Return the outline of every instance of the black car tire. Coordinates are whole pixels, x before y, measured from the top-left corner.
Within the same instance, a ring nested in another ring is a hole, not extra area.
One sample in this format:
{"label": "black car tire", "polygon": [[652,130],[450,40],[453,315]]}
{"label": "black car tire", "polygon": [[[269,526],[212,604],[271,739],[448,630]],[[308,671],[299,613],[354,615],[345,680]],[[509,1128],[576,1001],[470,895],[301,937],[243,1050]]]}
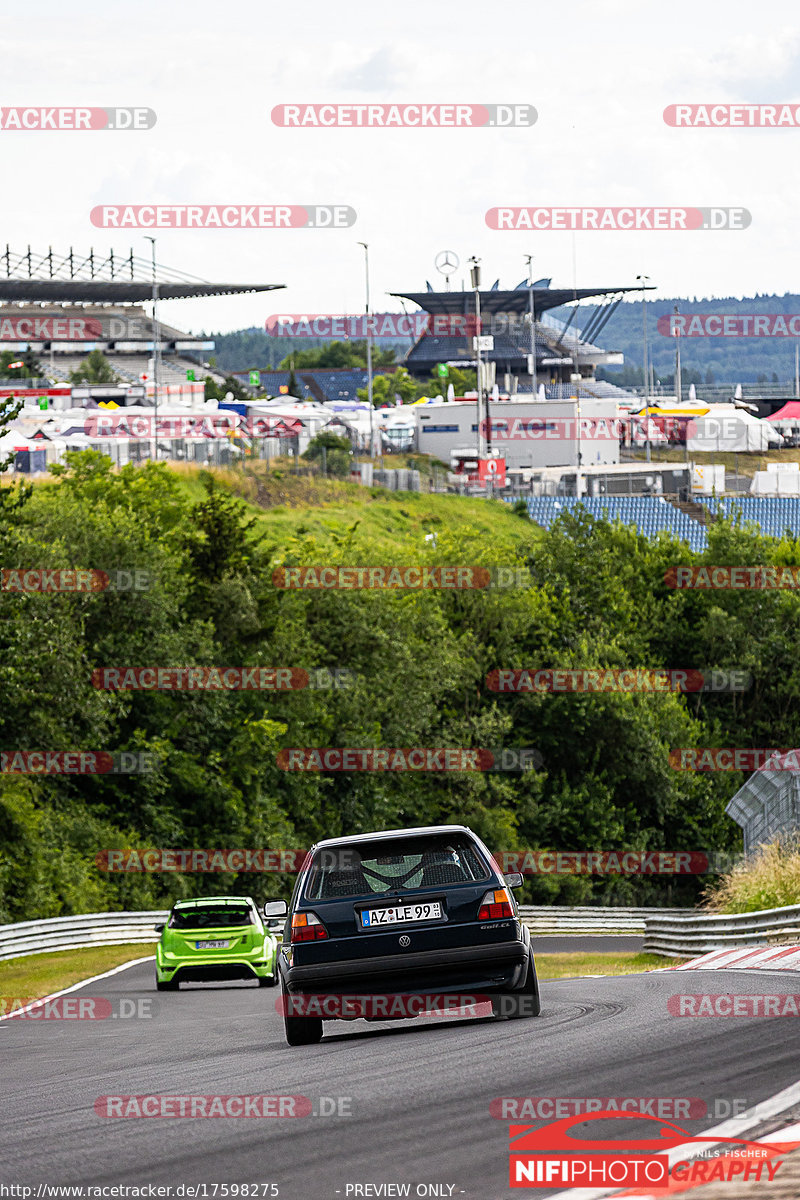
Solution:
{"label": "black car tire", "polygon": [[289,1046],[297,1046],[317,1044],[321,1040],[323,1032],[322,1019],[317,1017],[300,1017],[288,1015],[288,996],[286,990],[282,987],[283,1013],[286,1041]]}
{"label": "black car tire", "polygon": [[522,987],[518,991],[501,995],[493,998],[492,1004],[494,1016],[503,1016],[513,1020],[531,1018],[539,1015],[541,1009],[538,982],[533,953],[529,951],[528,964],[525,980]]}
{"label": "black car tire", "polygon": [[179,991],[179,980],[166,981],[162,981],[156,978],[156,989],[159,991]]}
{"label": "black car tire", "polygon": [[271,975],[267,977],[259,977],[259,986],[263,988],[270,987],[275,987],[278,983],[277,953],[276,955]]}

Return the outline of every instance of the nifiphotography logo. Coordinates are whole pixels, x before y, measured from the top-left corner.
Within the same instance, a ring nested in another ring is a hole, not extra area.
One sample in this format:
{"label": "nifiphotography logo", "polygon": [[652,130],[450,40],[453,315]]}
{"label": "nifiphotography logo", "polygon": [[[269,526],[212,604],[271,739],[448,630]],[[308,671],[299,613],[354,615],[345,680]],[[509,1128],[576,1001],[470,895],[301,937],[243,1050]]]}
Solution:
{"label": "nifiphotography logo", "polygon": [[[599,1121],[632,1121],[631,1113],[608,1110],[590,1114],[577,1114],[538,1128],[515,1124],[509,1126],[510,1152],[509,1185],[514,1188],[551,1188],[564,1185],[575,1188],[634,1187],[651,1191],[668,1188],[671,1182],[684,1183],[743,1180],[768,1182],[774,1179],[782,1163],[771,1161],[797,1147],[799,1142],[757,1142],[717,1135],[693,1136],[679,1125],[639,1113],[634,1120],[651,1122],[652,1135],[641,1139],[591,1138],[572,1130]],[[703,1151],[692,1151],[695,1145],[705,1147]]]}

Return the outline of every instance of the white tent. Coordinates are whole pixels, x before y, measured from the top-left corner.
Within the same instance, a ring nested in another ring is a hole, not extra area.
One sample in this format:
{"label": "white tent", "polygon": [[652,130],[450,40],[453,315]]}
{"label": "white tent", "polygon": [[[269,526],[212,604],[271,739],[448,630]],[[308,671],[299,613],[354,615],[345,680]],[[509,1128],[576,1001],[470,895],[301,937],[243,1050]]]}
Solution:
{"label": "white tent", "polygon": [[783,445],[781,436],[768,421],[757,418],[745,409],[729,404],[713,404],[706,414],[692,419],[687,426],[687,447],[690,452],[732,452],[763,451]]}

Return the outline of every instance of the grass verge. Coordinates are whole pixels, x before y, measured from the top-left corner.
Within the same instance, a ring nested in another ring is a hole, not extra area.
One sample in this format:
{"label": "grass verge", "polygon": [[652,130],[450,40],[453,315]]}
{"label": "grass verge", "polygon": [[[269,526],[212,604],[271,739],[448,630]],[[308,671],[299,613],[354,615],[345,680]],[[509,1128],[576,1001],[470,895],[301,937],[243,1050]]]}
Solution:
{"label": "grass verge", "polygon": [[543,980],[589,975],[623,975],[676,965],[687,959],[672,959],[653,954],[638,952],[600,952],[596,953],[586,952],[581,953],[563,952],[564,953],[536,954],[537,975]]}
{"label": "grass verge", "polygon": [[35,999],[57,992],[83,980],[102,973],[122,964],[155,953],[155,943],[136,944],[86,948],[31,955],[0,962],[0,997]]}

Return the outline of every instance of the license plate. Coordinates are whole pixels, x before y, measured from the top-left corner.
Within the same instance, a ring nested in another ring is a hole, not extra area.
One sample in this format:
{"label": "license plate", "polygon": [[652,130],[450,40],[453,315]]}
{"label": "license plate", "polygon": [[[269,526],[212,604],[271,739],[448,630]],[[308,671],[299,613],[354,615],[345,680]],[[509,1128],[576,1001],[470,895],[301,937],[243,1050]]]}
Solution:
{"label": "license plate", "polygon": [[195,948],[199,950],[206,949],[218,949],[229,948],[230,944],[230,940],[215,940],[211,941],[195,941]]}
{"label": "license plate", "polygon": [[441,918],[441,906],[439,902],[412,904],[400,906],[388,907],[362,911],[361,920],[363,928],[372,928],[376,926],[437,919]]}

